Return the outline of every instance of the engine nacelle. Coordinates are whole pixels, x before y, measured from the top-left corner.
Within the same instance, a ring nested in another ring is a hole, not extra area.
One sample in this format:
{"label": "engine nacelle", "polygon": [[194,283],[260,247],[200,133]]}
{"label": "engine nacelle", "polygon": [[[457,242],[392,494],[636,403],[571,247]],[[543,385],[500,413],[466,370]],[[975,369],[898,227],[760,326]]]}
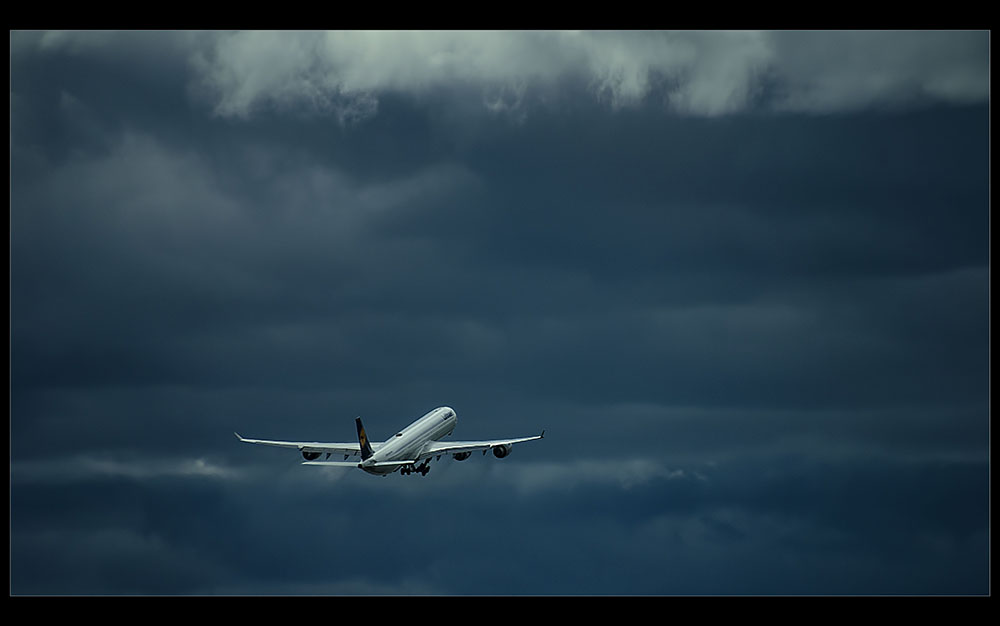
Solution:
{"label": "engine nacelle", "polygon": [[512,450],[512,446],[507,444],[504,444],[493,447],[493,453],[496,458],[500,459],[504,458],[508,456]]}
{"label": "engine nacelle", "polygon": [[317,459],[321,456],[321,452],[315,452],[304,450],[302,450],[302,456],[308,461],[313,461]]}
{"label": "engine nacelle", "polygon": [[453,458],[458,461],[462,461],[467,459],[471,456],[472,452],[460,452],[453,455]]}

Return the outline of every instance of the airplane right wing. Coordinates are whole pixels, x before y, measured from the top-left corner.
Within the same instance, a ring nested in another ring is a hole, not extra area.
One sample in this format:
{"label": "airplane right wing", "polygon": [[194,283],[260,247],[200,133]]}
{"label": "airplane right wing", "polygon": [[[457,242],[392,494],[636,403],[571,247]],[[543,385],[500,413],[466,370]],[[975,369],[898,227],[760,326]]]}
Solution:
{"label": "airplane right wing", "polygon": [[438,455],[450,454],[454,455],[479,451],[485,452],[492,449],[500,448],[504,450],[503,456],[509,454],[510,448],[515,444],[542,439],[544,435],[544,430],[540,435],[513,439],[503,439],[476,441],[430,442],[418,457],[425,458]]}

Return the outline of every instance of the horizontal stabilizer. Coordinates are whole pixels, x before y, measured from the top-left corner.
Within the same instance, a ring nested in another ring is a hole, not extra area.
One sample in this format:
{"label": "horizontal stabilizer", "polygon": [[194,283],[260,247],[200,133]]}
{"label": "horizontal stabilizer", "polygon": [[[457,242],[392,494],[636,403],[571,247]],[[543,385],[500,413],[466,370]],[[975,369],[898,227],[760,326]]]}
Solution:
{"label": "horizontal stabilizer", "polygon": [[[301,465],[342,467],[347,467],[360,468],[362,463],[347,461],[306,461]],[[414,464],[418,461],[412,460],[404,460],[402,461],[386,461],[367,465],[364,467],[379,467],[402,466]]]}
{"label": "horizontal stabilizer", "polygon": [[302,465],[320,466],[343,467],[359,468],[361,463],[348,461],[307,461],[302,463]]}
{"label": "horizontal stabilizer", "polygon": [[371,465],[371,467],[382,467],[397,466],[401,466],[410,465],[418,462],[415,460],[403,460],[401,461],[388,461],[378,462]]}

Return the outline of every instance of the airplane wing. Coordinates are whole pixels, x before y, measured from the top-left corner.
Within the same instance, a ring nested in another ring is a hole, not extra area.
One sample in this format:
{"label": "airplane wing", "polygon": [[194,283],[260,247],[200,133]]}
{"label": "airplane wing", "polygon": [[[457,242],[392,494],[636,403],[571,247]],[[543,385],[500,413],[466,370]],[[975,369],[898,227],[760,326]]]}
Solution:
{"label": "airplane wing", "polygon": [[485,452],[494,448],[503,446],[508,447],[518,443],[542,439],[544,435],[544,431],[539,435],[530,437],[476,441],[430,442],[418,457],[422,459],[438,455],[449,454],[470,453],[474,451],[481,451]]}
{"label": "airplane wing", "polygon": [[[241,442],[279,447],[285,448],[296,449],[302,452],[315,453],[344,454],[342,455],[355,456],[360,455],[360,442],[339,442],[335,443],[279,441],[242,438],[238,433],[234,433]],[[372,448],[376,450],[383,444],[372,442]]]}

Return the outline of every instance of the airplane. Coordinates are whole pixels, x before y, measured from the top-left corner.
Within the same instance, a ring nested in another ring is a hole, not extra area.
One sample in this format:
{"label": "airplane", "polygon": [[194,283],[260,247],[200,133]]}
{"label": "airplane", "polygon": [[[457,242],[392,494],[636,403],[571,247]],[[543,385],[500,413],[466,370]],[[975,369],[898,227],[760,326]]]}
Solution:
{"label": "airplane", "polygon": [[[540,435],[520,438],[477,441],[440,442],[439,439],[452,433],[457,423],[457,415],[451,407],[440,407],[430,411],[384,442],[370,442],[367,436],[360,417],[355,419],[358,435],[358,443],[344,443],[296,442],[248,439],[234,433],[240,442],[298,449],[305,460],[302,465],[337,467],[355,467],[374,475],[386,476],[399,469],[402,476],[417,473],[425,476],[429,471],[432,458],[440,459],[444,455],[450,455],[457,461],[467,460],[474,451],[482,450],[483,456],[491,449],[495,457],[503,458],[509,455],[515,444],[544,438],[544,429]],[[344,454],[344,461],[317,460],[325,453],[328,460],[332,454]],[[350,457],[360,455],[360,462],[346,460]]]}

